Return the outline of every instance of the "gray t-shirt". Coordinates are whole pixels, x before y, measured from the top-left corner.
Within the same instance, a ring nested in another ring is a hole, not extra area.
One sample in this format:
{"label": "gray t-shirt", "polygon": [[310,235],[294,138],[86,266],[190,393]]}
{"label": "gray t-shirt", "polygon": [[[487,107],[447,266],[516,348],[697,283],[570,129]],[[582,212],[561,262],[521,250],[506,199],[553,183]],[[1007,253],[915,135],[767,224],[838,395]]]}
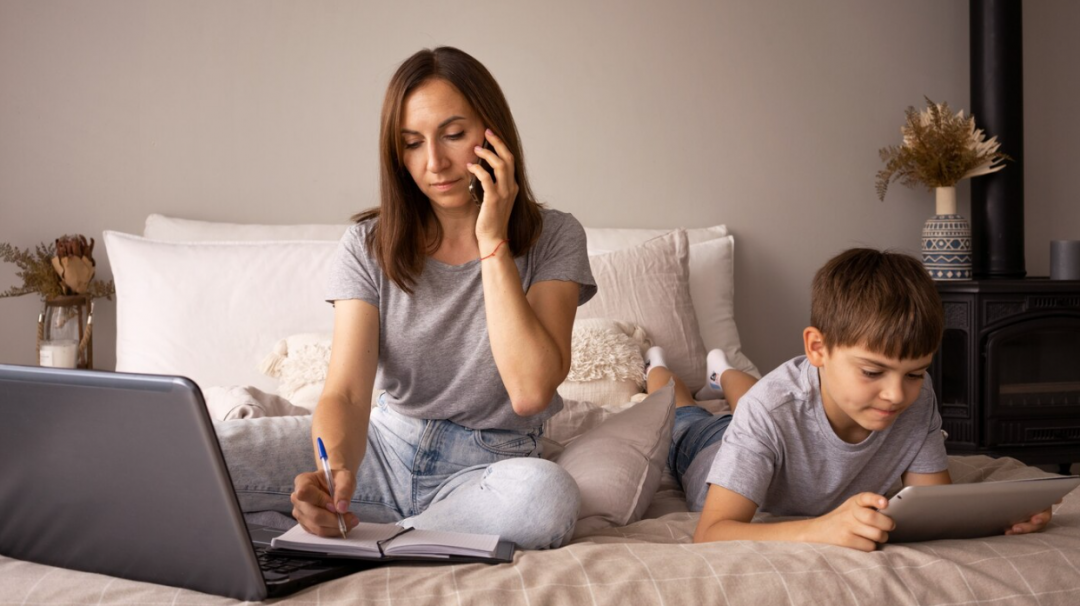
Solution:
{"label": "gray t-shirt", "polygon": [[[472,429],[533,429],[562,408],[562,398],[556,393],[544,412],[526,418],[515,414],[496,366],[489,342],[479,258],[455,267],[429,258],[410,295],[398,288],[380,268],[374,256],[368,254],[365,243],[374,219],[353,225],[342,238],[329,272],[328,301],[360,298],[380,310],[379,366],[375,386],[386,390],[385,401],[394,411],[416,418],[445,419]],[[588,260],[584,228],[571,214],[542,208],[543,230],[537,242],[526,254],[515,259],[525,293],[535,283],[550,280],[571,281],[580,284],[579,305],[586,303],[597,291]]]}
{"label": "gray t-shirt", "polygon": [[782,516],[820,516],[836,508],[853,495],[863,492],[885,494],[904,472],[935,473],[948,468],[941,422],[929,376],[925,377],[917,400],[885,430],[873,432],[859,444],[847,444],[835,434],[825,414],[817,369],[803,355],[784,364],[759,381],[739,402],[708,475],[708,483],[722,486],[758,503],[759,510]]}

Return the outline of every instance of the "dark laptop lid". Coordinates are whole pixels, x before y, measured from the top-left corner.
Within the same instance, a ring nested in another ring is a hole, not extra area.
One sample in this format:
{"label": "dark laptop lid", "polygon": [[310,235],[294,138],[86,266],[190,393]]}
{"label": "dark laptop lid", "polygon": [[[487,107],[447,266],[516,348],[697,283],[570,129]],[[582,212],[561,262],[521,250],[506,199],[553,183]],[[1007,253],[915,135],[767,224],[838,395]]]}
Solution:
{"label": "dark laptop lid", "polygon": [[263,599],[268,594],[212,426],[197,385],[184,378],[0,365],[0,554],[19,559],[250,600]]}

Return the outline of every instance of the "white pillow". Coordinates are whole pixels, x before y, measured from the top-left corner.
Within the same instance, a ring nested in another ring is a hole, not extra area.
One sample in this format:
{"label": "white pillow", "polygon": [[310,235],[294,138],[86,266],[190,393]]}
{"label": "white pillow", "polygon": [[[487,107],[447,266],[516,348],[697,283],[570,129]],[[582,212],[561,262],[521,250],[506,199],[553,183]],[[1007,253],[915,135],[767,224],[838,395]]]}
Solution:
{"label": "white pillow", "polygon": [[724,237],[691,244],[689,248],[689,282],[691,295],[705,350],[720,349],[724,350],[730,363],[736,368],[759,378],[760,374],[757,368],[741,351],[741,343],[734,315],[734,237],[729,235]]}
{"label": "white pillow", "polygon": [[585,536],[605,528],[624,526],[640,519],[650,503],[659,486],[670,447],[674,413],[674,387],[670,385],[651,394],[641,403],[623,412],[611,416],[598,426],[570,442],[554,460],[577,481],[582,497],[574,538]]}
{"label": "white pillow", "polygon": [[[649,240],[670,233],[671,229],[606,228],[599,228],[585,227],[587,241],[588,255],[601,254],[640,245]],[[710,227],[686,229],[688,239],[691,245],[728,235],[727,225],[718,225]]]}
{"label": "white pillow", "polygon": [[688,244],[686,231],[679,229],[635,247],[589,257],[598,291],[594,298],[578,309],[578,318],[609,318],[643,327],[653,344],[664,348],[667,363],[671,371],[682,379],[693,392],[705,384],[706,352],[700,333],[690,292],[688,276]]}
{"label": "white pillow", "polygon": [[[689,277],[691,294],[701,335],[706,351],[718,348],[724,350],[733,366],[759,378],[759,369],[741,352],[741,343],[734,317],[734,238],[728,234],[725,224],[710,227],[685,230],[690,243],[689,264]],[[635,246],[671,230],[603,228],[586,228],[589,254],[596,255]]]}
{"label": "white pillow", "polygon": [[[727,237],[728,231],[725,225],[685,230],[690,244],[690,276],[691,294],[706,351],[716,348],[724,349],[731,363],[737,368],[756,376],[761,375],[752,362],[743,355],[733,312],[733,238],[728,245],[704,246],[700,244]],[[243,224],[194,220],[151,214],[145,221],[144,237],[169,241],[336,240],[340,239],[350,224],[312,224],[278,225]],[[589,255],[601,254],[636,246],[670,231],[665,229],[608,228],[586,228]],[[599,397],[608,385],[597,385]]]}
{"label": "white pillow", "polygon": [[251,241],[268,240],[272,241],[291,240],[328,240],[339,241],[351,224],[312,224],[278,225],[243,224],[182,219],[152,213],[146,219],[143,236],[150,239],[170,241]]}
{"label": "white pillow", "polygon": [[276,381],[258,372],[259,363],[282,336],[310,332],[332,332],[333,308],[324,298],[328,270],[337,241],[219,242],[163,242],[106,230],[104,240],[117,290],[117,371],[176,374],[189,377],[204,389],[211,386],[250,385],[269,393],[276,393]]}

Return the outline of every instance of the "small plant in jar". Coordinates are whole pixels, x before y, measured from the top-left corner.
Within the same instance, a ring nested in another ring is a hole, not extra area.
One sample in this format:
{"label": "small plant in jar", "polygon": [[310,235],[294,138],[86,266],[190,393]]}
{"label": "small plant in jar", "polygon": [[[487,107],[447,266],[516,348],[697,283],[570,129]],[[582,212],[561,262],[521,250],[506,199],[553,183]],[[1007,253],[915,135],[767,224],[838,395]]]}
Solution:
{"label": "small plant in jar", "polygon": [[19,269],[15,275],[22,280],[22,286],[13,286],[0,293],[0,298],[13,297],[36,293],[42,297],[44,307],[38,319],[38,345],[39,363],[46,366],[92,368],[92,324],[93,300],[102,297],[110,300],[115,292],[114,281],[102,282],[94,279],[96,263],[93,258],[94,240],[80,235],[65,235],[50,244],[41,243],[33,250],[24,250],[7,243],[0,243],[0,260],[15,264]]}

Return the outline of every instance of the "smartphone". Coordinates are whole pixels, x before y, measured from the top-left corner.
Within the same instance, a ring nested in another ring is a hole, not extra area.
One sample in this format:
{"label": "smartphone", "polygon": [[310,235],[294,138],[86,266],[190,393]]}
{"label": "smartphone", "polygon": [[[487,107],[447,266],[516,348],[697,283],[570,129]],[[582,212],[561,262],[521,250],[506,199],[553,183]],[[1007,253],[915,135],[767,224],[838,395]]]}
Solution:
{"label": "smartphone", "polygon": [[[478,206],[482,204],[484,195],[483,185],[475,175],[471,175],[470,182],[468,188],[473,201]],[[494,178],[494,171],[485,159],[480,158],[478,164]],[[482,146],[483,149],[491,150],[492,148],[489,142],[485,140]]]}

